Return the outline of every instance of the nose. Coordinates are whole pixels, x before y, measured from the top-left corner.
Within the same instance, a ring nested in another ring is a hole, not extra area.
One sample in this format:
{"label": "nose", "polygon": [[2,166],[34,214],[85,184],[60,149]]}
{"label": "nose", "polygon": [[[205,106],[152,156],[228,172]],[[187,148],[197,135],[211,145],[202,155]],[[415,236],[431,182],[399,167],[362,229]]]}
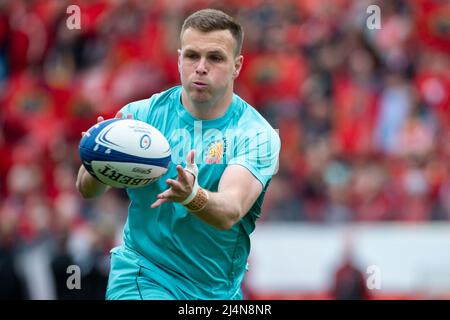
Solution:
{"label": "nose", "polygon": [[207,72],[206,64],[206,60],[205,58],[201,58],[197,65],[195,70],[196,74],[201,75],[206,75],[208,71]]}

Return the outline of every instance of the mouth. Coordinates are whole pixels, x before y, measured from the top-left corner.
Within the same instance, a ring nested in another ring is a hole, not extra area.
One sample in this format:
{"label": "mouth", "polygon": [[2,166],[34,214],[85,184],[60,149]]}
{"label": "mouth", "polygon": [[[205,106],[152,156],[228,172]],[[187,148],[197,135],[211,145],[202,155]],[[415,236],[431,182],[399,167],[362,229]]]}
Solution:
{"label": "mouth", "polygon": [[194,81],[192,82],[195,88],[197,88],[202,89],[207,87],[208,85],[206,83],[199,81]]}

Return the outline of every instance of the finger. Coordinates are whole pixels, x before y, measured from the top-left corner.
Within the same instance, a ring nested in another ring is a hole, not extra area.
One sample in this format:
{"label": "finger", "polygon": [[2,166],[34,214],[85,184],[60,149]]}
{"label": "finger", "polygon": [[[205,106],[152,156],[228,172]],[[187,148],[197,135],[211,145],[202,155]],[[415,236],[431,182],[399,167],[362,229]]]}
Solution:
{"label": "finger", "polygon": [[123,112],[119,111],[118,111],[115,116],[115,118],[122,118],[123,116]]}
{"label": "finger", "polygon": [[191,150],[188,154],[187,159],[187,163],[192,164],[196,163],[195,162],[195,150]]}
{"label": "finger", "polygon": [[133,115],[131,114],[127,114],[126,118],[128,119],[132,119],[133,117]]}
{"label": "finger", "polygon": [[105,120],[104,119],[102,116],[98,116],[100,117],[97,117],[97,123],[99,123]]}
{"label": "finger", "polygon": [[187,180],[186,172],[182,166],[181,165],[177,165],[176,169],[178,174],[178,179],[181,183],[185,183]]}
{"label": "finger", "polygon": [[167,199],[159,199],[155,201],[151,206],[152,209],[156,208],[162,204],[168,201]]}
{"label": "finger", "polygon": [[82,137],[87,133],[85,132],[81,132]]}
{"label": "finger", "polygon": [[158,200],[159,199],[162,199],[173,200],[173,199],[175,195],[171,187],[163,192],[157,195]]}
{"label": "finger", "polygon": [[181,183],[178,181],[172,179],[169,179],[165,182],[173,189],[171,190],[177,191],[181,191],[181,193],[184,189]]}

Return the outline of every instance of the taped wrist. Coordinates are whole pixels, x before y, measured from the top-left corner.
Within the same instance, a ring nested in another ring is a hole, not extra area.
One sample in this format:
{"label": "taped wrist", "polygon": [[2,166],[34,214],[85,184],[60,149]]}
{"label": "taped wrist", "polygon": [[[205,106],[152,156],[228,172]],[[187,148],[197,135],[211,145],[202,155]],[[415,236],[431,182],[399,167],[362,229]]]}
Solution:
{"label": "taped wrist", "polygon": [[193,199],[187,204],[185,206],[188,210],[192,212],[196,212],[200,211],[204,209],[208,201],[209,197],[207,191],[199,187],[198,191]]}

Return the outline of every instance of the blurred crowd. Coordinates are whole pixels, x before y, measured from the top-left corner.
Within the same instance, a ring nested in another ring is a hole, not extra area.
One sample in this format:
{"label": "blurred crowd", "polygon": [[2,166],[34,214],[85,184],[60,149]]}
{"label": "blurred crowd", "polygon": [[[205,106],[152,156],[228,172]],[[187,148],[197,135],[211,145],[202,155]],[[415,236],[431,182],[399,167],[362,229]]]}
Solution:
{"label": "blurred crowd", "polygon": [[[67,277],[65,266],[72,263],[82,266],[83,276],[101,284],[84,291],[85,298],[100,297],[106,280],[109,249],[120,241],[128,200],[123,190],[112,190],[97,200],[82,200],[75,188],[75,178],[79,166],[78,145],[82,132],[95,123],[97,116],[111,117],[128,102],[145,98],[179,83],[176,50],[179,46],[179,31],[184,18],[193,11],[206,7],[221,9],[237,18],[244,26],[244,66],[236,85],[236,92],[264,115],[281,136],[282,148],[278,173],[272,180],[263,209],[262,221],[298,221],[324,223],[399,221],[421,222],[450,219],[450,4],[443,0],[371,0],[234,0],[230,1],[138,0],[95,0],[89,1],[33,0],[3,1],[0,5],[0,259],[13,269],[21,269],[24,276],[37,290],[22,294],[40,298],[43,290],[27,264],[32,260],[35,266],[50,261],[48,280],[55,284],[44,297],[75,297],[56,284]],[[372,13],[365,10],[374,3],[381,8],[381,29],[370,29],[366,23]],[[68,29],[67,20],[73,12],[66,11],[70,4],[78,4],[81,14],[80,29]],[[2,272],[2,276],[18,287],[20,281]],[[42,254],[30,254],[29,247]]]}

